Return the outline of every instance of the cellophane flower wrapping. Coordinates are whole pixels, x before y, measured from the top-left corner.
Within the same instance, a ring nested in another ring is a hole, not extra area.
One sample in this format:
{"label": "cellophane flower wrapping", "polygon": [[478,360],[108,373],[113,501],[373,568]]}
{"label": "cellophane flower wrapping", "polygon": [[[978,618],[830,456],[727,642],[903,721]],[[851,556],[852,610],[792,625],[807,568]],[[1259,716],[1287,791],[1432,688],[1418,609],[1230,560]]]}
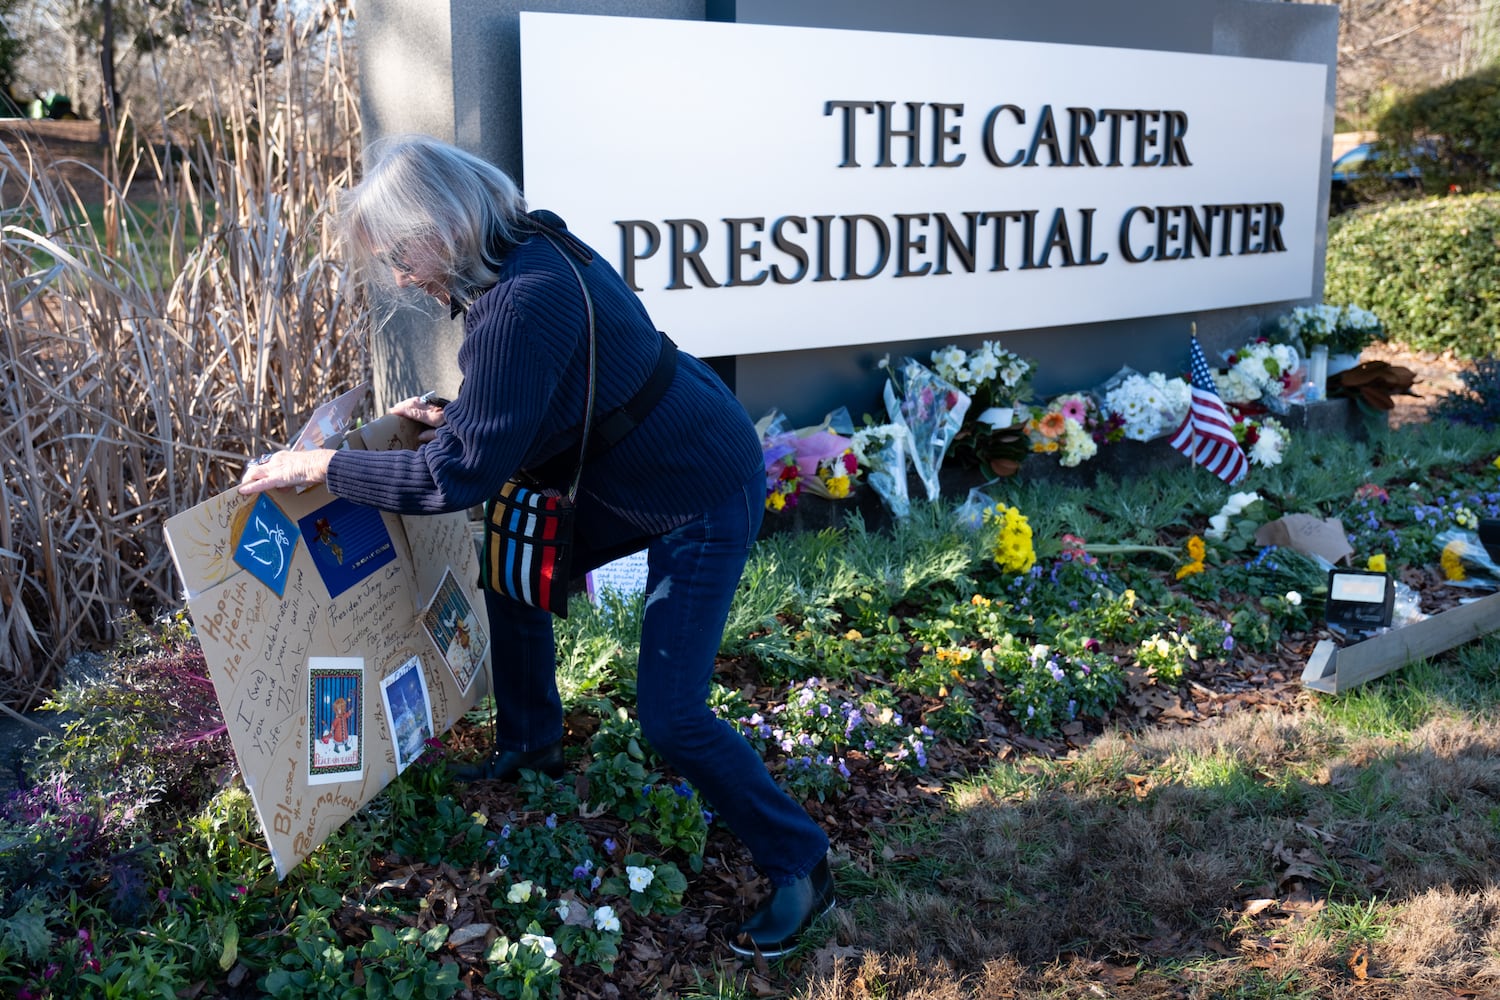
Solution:
{"label": "cellophane flower wrapping", "polygon": [[909,434],[909,459],[924,487],[929,501],[936,501],[940,495],[939,470],[949,447],[960,430],[970,404],[968,395],[930,369],[911,358],[905,358],[889,367],[889,379],[884,388],[884,399],[891,422],[904,426]]}
{"label": "cellophane flower wrapping", "polygon": [[766,509],[773,512],[795,507],[804,484],[797,463],[796,446],[797,435],[785,415],[774,408],[756,423],[756,429],[760,436],[766,477]]}
{"label": "cellophane flower wrapping", "polygon": [[1439,553],[1439,566],[1446,582],[1449,586],[1490,590],[1500,589],[1500,569],[1491,558],[1476,532],[1460,528],[1450,528],[1439,533],[1433,538]]}
{"label": "cellophane flower wrapping", "polygon": [[846,408],[841,407],[827,415],[820,424],[798,429],[793,444],[799,481],[805,492],[831,500],[848,498],[861,469],[852,443],[853,425]]}
{"label": "cellophane flower wrapping", "polygon": [[909,438],[907,429],[904,425],[890,423],[863,427],[851,436],[852,451],[868,485],[880,498],[896,518],[904,518],[910,513],[910,504],[906,471]]}
{"label": "cellophane flower wrapping", "polygon": [[1232,405],[1258,404],[1275,413],[1286,413],[1288,409],[1287,397],[1292,390],[1294,374],[1299,368],[1300,360],[1295,348],[1288,344],[1274,344],[1263,337],[1245,345],[1228,357],[1229,367],[1225,372],[1214,374],[1216,388],[1223,402]]}
{"label": "cellophane flower wrapping", "polygon": [[1169,378],[1159,371],[1145,375],[1128,367],[1123,368],[1093,391],[1105,420],[1116,418],[1121,437],[1133,440],[1148,441],[1174,433],[1181,424],[1191,405],[1191,387],[1183,378]]}

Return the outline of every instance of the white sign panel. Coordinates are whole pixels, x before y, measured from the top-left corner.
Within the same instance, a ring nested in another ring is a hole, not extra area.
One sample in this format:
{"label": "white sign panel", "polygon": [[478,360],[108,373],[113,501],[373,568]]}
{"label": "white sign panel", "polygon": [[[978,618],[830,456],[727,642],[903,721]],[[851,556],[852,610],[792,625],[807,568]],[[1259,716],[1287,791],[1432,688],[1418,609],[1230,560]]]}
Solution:
{"label": "white sign panel", "polygon": [[1025,329],[1297,299],[1313,292],[1327,67],[1315,64],[973,38],[522,12],[524,178],[530,205],[556,211],[638,288],[657,325],[693,354],[717,356]]}

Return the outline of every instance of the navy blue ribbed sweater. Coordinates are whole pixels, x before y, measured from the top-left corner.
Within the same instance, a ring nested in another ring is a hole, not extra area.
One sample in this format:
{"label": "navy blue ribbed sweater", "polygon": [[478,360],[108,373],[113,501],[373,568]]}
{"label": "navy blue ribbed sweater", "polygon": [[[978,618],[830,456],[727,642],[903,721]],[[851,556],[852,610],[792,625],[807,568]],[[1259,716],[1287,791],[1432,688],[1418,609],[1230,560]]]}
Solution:
{"label": "navy blue ribbed sweater", "polygon": [[[521,468],[534,468],[559,450],[577,450],[586,396],[586,317],[581,289],[561,250],[536,235],[505,253],[498,283],[478,296],[468,308],[458,362],[464,380],[433,440],[414,451],[339,451],[329,464],[327,486],[334,495],[396,513],[439,513],[466,509],[483,502]],[[585,463],[580,491],[648,534],[666,532],[736,491],[762,463],[759,440],[744,408],[710,368],[683,352],[671,386],[646,419],[610,451]],[[597,343],[596,417],[623,403],[644,383],[657,361],[661,337],[639,300],[598,254],[583,269],[594,305]]]}

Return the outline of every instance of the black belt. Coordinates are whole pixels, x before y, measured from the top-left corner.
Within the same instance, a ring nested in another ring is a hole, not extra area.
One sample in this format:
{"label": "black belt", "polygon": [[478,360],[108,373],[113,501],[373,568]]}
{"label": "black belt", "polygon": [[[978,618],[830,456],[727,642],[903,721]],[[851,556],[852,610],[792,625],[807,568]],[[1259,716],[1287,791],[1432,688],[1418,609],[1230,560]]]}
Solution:
{"label": "black belt", "polygon": [[677,347],[664,332],[661,336],[661,346],[655,367],[642,387],[626,402],[596,420],[586,453],[586,460],[593,460],[603,455],[643,422],[667,391],[675,375],[677,364]]}

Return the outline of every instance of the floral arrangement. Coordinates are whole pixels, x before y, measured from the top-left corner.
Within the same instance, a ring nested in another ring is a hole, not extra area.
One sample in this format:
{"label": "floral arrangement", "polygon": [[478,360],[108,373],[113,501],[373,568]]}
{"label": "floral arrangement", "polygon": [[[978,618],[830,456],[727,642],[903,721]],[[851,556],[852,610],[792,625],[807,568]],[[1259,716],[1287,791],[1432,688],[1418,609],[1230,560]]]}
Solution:
{"label": "floral arrangement", "polygon": [[795,507],[799,497],[804,491],[828,499],[847,498],[860,471],[851,436],[839,432],[852,430],[846,409],[841,408],[827,416],[821,425],[789,431],[786,417],[774,409],[756,425],[761,437],[767,487],[766,506],[769,511],[780,511]]}
{"label": "floral arrangement", "polygon": [[1318,346],[1326,347],[1331,354],[1357,354],[1369,343],[1383,334],[1383,325],[1375,314],[1358,306],[1348,305],[1342,307],[1325,304],[1297,307],[1279,321],[1278,326],[1283,334],[1300,342],[1305,351]]}
{"label": "floral arrangement", "polygon": [[780,511],[795,507],[803,485],[797,461],[794,441],[795,435],[789,428],[786,416],[774,409],[757,423],[757,430],[760,435],[766,479],[766,493],[765,506],[768,511]]}
{"label": "floral arrangement", "polygon": [[983,468],[996,475],[1012,475],[1029,452],[1027,443],[1016,418],[1016,407],[1030,398],[1035,363],[988,341],[971,353],[952,345],[933,352],[931,358],[937,374],[957,386],[972,399],[969,417],[954,440],[954,451],[961,461]]}
{"label": "floral arrangement", "polygon": [[1119,418],[1122,436],[1133,440],[1148,441],[1173,432],[1180,425],[1191,405],[1191,387],[1182,378],[1169,378],[1158,371],[1145,375],[1128,369],[1124,369],[1102,387],[1099,393],[1105,418]]}
{"label": "floral arrangement", "polygon": [[1074,467],[1093,457],[1098,449],[1095,432],[1107,435],[1107,426],[1091,396],[1079,393],[1057,396],[1041,411],[1032,415],[1025,425],[1025,432],[1032,452],[1057,454],[1060,464],[1066,467]]}
{"label": "floral arrangement", "polygon": [[1258,403],[1274,410],[1285,409],[1284,397],[1292,387],[1292,377],[1300,362],[1296,349],[1289,344],[1274,344],[1265,338],[1260,338],[1245,345],[1228,358],[1229,366],[1226,372],[1214,374],[1217,392],[1226,404],[1242,404]]}
{"label": "floral arrangement", "polygon": [[1003,348],[997,343],[987,341],[971,353],[953,345],[932,352],[931,358],[935,372],[970,396],[976,412],[974,420],[991,425],[1004,418],[998,414],[989,414],[990,409],[1012,408],[1030,398],[1030,385],[1035,366],[1033,362]]}
{"label": "floral arrangement", "polygon": [[1036,561],[1032,529],[1027,518],[1018,508],[998,503],[984,513],[984,522],[999,524],[999,529],[995,544],[994,557],[996,564],[1003,570],[1017,574],[1026,573],[1035,565]]}
{"label": "floral arrangement", "polygon": [[1278,465],[1282,461],[1289,438],[1287,430],[1280,422],[1269,416],[1236,415],[1233,430],[1234,435],[1252,464],[1267,467]]}
{"label": "floral arrangement", "polygon": [[878,425],[868,425],[855,432],[851,438],[850,451],[867,482],[896,517],[905,517],[910,509],[906,472],[908,433],[904,425],[889,423]]}
{"label": "floral arrangement", "polygon": [[936,501],[940,494],[938,471],[950,445],[958,433],[971,403],[969,396],[949,381],[911,358],[892,364],[887,356],[879,363],[890,375],[884,389],[884,399],[891,422],[904,426],[908,433],[908,458],[926,490],[929,501]]}

